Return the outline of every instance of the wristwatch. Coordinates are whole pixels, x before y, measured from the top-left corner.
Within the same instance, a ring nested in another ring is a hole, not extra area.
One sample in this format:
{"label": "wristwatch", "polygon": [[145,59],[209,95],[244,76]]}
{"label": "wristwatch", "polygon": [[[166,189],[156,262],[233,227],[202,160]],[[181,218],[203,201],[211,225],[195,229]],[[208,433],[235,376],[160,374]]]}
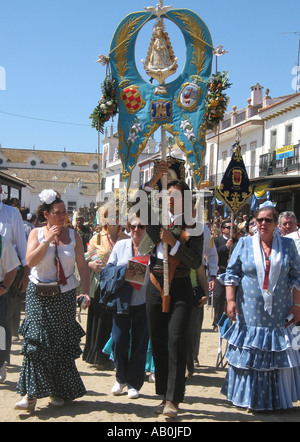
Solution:
{"label": "wristwatch", "polygon": [[44,243],[47,244],[49,247],[50,243],[45,239],[44,238],[41,242],[42,245]]}
{"label": "wristwatch", "polygon": [[4,292],[7,292],[9,288],[7,287],[2,283],[0,284],[0,288],[2,288],[6,291]]}

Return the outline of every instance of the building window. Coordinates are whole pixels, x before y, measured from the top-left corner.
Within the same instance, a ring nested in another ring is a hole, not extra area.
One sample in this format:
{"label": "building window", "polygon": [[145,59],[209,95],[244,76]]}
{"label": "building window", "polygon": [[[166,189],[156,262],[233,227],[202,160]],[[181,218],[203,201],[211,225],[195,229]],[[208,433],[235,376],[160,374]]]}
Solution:
{"label": "building window", "polygon": [[37,164],[35,160],[32,160],[30,163],[32,167],[36,166],[36,164]]}
{"label": "building window", "polygon": [[226,151],[222,153],[222,172],[225,173],[227,165],[227,151]]}
{"label": "building window", "polygon": [[92,166],[94,170],[97,170],[98,168],[98,164],[94,163],[96,164],[92,164],[94,165]]}
{"label": "building window", "polygon": [[66,162],[62,162],[61,165],[63,168],[67,168],[68,164]]}
{"label": "building window", "polygon": [[139,183],[141,187],[144,183],[143,178],[144,178],[144,174],[143,171],[140,171],[139,174]]}
{"label": "building window", "polygon": [[242,145],[241,148],[241,153],[244,161],[245,163],[246,155],[246,147],[247,147],[246,145]]}
{"label": "building window", "polygon": [[68,201],[68,204],[67,209],[69,217],[71,217],[72,219],[73,214],[74,210],[75,212],[76,210],[77,205],[76,202]]}
{"label": "building window", "polygon": [[251,165],[250,178],[254,178],[256,177],[256,173],[255,169],[256,165],[256,158],[257,142],[251,142],[250,146],[251,156]]}
{"label": "building window", "polygon": [[277,144],[277,130],[273,130],[272,132],[271,130],[271,140],[270,144],[271,150],[272,151],[276,150]]}
{"label": "building window", "polygon": [[285,127],[285,145],[288,146],[286,145],[291,145],[292,143],[292,125],[289,125]]}
{"label": "building window", "polygon": [[114,192],[115,186],[115,180],[113,177],[112,182],[112,192]]}

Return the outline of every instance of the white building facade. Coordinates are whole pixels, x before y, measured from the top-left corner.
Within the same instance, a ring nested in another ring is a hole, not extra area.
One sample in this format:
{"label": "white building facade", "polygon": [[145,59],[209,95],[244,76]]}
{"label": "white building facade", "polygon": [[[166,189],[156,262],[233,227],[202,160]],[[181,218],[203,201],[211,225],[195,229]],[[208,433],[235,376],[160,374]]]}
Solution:
{"label": "white building facade", "polygon": [[264,123],[265,133],[265,148],[260,161],[260,175],[267,173],[271,174],[282,173],[289,175],[299,175],[299,156],[300,134],[300,94],[299,93],[287,97],[277,102],[273,103],[266,99],[266,106],[260,110],[260,117]]}
{"label": "white building facade", "polygon": [[[109,195],[114,192],[114,190],[122,187],[122,165],[118,150],[118,135],[113,133],[113,126],[111,126],[109,131],[105,129],[104,137],[101,141],[103,146],[102,153],[101,182],[101,190],[102,194],[101,196],[102,202],[104,197]],[[157,143],[154,138],[150,138],[143,152],[139,157],[138,162],[144,161],[156,154]],[[137,162],[137,164],[132,172],[130,186],[131,189],[137,189],[140,184],[140,169]]]}
{"label": "white building facade", "polygon": [[97,154],[51,151],[32,149],[17,149],[0,147],[0,170],[28,184],[28,187],[22,189],[21,198],[21,205],[29,208],[32,213],[36,212],[40,202],[38,194],[45,188],[51,188],[59,192],[68,210],[69,215],[80,208],[89,208],[95,206],[96,202],[96,198],[99,191],[99,184],[98,167],[99,159]]}

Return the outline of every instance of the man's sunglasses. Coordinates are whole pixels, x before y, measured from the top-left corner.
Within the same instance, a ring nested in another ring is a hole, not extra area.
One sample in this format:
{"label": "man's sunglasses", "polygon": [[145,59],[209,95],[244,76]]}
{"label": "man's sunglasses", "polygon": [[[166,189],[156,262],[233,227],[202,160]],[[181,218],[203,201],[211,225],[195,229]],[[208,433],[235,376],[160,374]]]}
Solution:
{"label": "man's sunglasses", "polygon": [[270,223],[274,222],[274,220],[270,218],[257,218],[256,221],[260,224],[264,223],[262,222],[264,221],[269,224],[272,224]]}
{"label": "man's sunglasses", "polygon": [[130,225],[130,228],[134,230],[137,228],[141,230],[145,228],[145,226],[143,225]]}

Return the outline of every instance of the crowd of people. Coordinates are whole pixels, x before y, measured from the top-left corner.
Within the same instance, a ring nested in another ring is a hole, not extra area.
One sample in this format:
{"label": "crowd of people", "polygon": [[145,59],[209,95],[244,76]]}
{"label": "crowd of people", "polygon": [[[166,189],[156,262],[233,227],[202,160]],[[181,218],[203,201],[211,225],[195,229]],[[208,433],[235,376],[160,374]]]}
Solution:
{"label": "crowd of people", "polygon": [[[229,366],[222,391],[234,405],[254,410],[274,410],[291,408],[300,398],[300,354],[295,339],[300,333],[297,324],[300,320],[300,239],[296,216],[291,211],[278,214],[273,204],[268,201],[261,206],[255,215],[224,219],[215,211],[213,219],[203,224],[196,220],[196,199],[192,200],[192,225],[187,223],[183,212],[184,200],[190,191],[185,182],[176,180],[168,182],[168,223],[153,223],[151,197],[148,206],[141,209],[150,215],[146,224],[140,213],[130,214],[127,227],[120,225],[119,214],[111,215],[106,204],[99,212],[105,223],[96,230],[86,225],[82,216],[78,216],[70,223],[65,205],[58,192],[46,188],[40,195],[41,203],[35,216],[15,201],[0,202],[0,331],[5,330],[5,345],[0,346],[0,384],[6,381],[12,339],[21,335],[23,361],[17,386],[21,398],[14,409],[33,412],[39,398],[49,397],[52,406],[61,406],[67,401],[82,397],[86,391],[75,362],[78,357],[100,369],[115,369],[115,379],[110,392],[117,396],[127,391],[129,399],[138,400],[145,378],[146,367],[150,364],[156,394],[162,397],[154,412],[169,417],[177,417],[185,392],[186,376],[192,376],[199,361],[201,332],[205,305],[211,302],[214,309],[213,328],[217,330],[221,317],[226,314],[230,324],[223,337],[228,340],[227,358]],[[169,168],[162,160],[151,180],[141,189],[149,195]],[[88,308],[86,331],[77,320],[76,311]],[[164,273],[166,252],[168,256],[168,274]],[[25,303],[25,315],[21,324],[21,309]],[[82,336],[86,336],[83,352],[80,346]],[[136,268],[144,281],[136,280]],[[167,293],[164,281],[167,277],[168,282]]]}

